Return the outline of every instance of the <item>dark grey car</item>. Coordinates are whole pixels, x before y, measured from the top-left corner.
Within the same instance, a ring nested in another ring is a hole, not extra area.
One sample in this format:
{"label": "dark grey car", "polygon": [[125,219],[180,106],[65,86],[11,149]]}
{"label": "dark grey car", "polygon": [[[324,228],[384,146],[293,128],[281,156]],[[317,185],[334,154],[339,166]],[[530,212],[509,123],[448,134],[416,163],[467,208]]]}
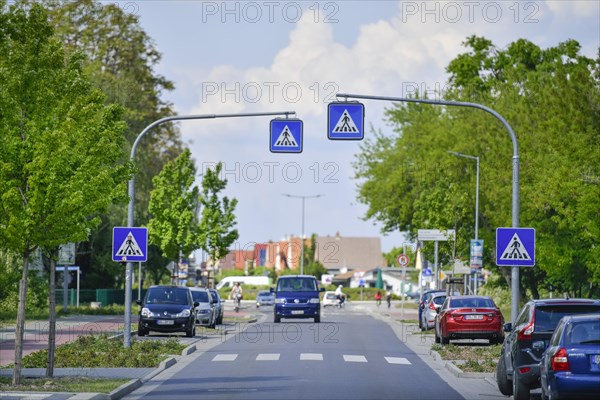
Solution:
{"label": "dark grey car", "polygon": [[216,324],[222,324],[223,322],[223,317],[224,309],[221,298],[219,292],[215,289],[209,289],[210,292],[212,296],[212,303],[214,308],[214,312],[216,316]]}

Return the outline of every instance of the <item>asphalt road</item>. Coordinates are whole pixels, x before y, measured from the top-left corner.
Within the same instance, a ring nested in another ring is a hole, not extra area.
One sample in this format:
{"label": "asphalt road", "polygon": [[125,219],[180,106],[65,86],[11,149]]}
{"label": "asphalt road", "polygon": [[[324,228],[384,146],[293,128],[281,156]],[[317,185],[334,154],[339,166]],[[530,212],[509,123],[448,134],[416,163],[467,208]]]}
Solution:
{"label": "asphalt road", "polygon": [[189,356],[186,360],[167,370],[125,398],[130,399],[163,399],[167,398],[188,399],[303,399],[462,399],[463,397],[446,382],[403,342],[388,324],[369,315],[345,310],[328,309],[324,311],[321,324],[316,324],[309,320],[284,320],[279,324],[273,324],[271,310],[261,309],[262,317],[257,323],[228,326],[228,339],[222,341],[207,351]]}

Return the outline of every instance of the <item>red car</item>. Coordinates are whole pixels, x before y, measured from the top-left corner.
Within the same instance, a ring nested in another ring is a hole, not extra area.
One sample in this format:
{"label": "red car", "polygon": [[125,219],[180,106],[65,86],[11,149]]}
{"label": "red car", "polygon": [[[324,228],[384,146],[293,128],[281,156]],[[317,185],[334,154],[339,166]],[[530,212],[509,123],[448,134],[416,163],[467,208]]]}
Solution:
{"label": "red car", "polygon": [[502,343],[504,339],[504,333],[503,329],[504,319],[501,312],[490,297],[486,296],[453,296],[446,299],[435,320],[435,339],[436,343],[448,344],[451,339],[489,339],[490,344],[498,343]]}

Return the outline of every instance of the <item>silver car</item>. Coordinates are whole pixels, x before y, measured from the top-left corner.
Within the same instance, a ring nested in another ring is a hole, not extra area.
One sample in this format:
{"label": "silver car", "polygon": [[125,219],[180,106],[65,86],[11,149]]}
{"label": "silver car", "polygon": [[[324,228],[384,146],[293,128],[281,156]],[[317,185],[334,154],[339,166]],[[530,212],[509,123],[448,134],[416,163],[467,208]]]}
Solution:
{"label": "silver car", "polygon": [[267,290],[263,290],[265,291],[259,291],[256,298],[256,307],[265,306],[267,305],[270,306],[274,305],[275,297],[274,293],[271,292]]}
{"label": "silver car", "polygon": [[435,292],[437,293],[432,293],[427,304],[426,303],[422,314],[422,318],[421,325],[423,330],[427,330],[431,329],[435,327],[435,319],[437,315],[447,296],[445,292]]}
{"label": "silver car", "polygon": [[195,308],[196,316],[196,324],[209,327],[214,328],[216,324],[216,316],[212,302],[212,296],[208,289],[200,288],[190,288],[194,302],[198,302],[200,304]]}

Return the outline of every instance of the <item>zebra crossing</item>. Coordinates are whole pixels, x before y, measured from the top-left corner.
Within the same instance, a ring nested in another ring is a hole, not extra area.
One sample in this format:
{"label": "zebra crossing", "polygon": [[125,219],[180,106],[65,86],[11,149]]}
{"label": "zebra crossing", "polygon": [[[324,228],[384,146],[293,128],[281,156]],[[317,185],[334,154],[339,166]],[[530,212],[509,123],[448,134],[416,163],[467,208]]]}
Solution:
{"label": "zebra crossing", "polygon": [[[359,363],[378,362],[382,361],[380,357],[371,357],[367,358],[365,355],[355,354],[345,354],[325,357],[323,353],[300,353],[297,359],[300,361],[314,362],[315,361],[323,361],[327,359],[339,360],[348,363]],[[234,353],[221,353],[213,356],[211,360],[213,362],[235,362],[240,354]],[[255,356],[255,361],[280,361],[281,353],[260,353]],[[413,365],[407,358],[401,357],[384,356],[383,360],[389,364],[402,365]]]}

